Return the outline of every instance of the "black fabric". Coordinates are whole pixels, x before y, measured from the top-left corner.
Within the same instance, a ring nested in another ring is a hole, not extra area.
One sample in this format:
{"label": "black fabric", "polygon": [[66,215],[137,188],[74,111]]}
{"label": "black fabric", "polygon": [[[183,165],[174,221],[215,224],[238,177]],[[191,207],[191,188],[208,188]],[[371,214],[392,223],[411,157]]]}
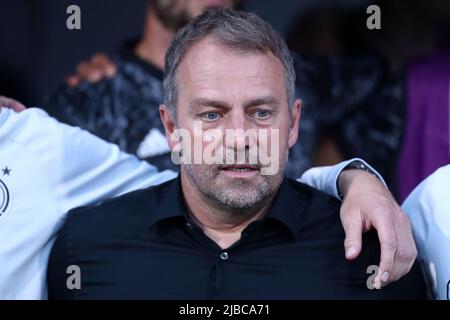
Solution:
{"label": "black fabric", "polygon": [[[343,248],[344,234],[339,217],[339,202],[333,198],[294,180],[285,179],[266,217],[249,225],[242,233],[241,239],[224,251],[210,239],[188,218],[181,190],[181,183],[179,178],[155,187],[134,192],[92,208],[77,209],[71,212],[55,243],[50,256],[48,275],[49,299],[60,299],[269,299],[335,298],[340,299],[416,299],[425,297],[425,288],[420,271],[416,265],[407,276],[381,290],[368,290],[366,283],[370,275],[366,273],[368,267],[379,263],[379,248],[376,232],[369,232],[364,237],[364,248],[359,258],[353,262],[345,261]],[[66,285],[68,275],[66,271],[69,265],[78,265],[81,271],[81,289],[69,290]],[[225,251],[228,259],[223,259]]]}

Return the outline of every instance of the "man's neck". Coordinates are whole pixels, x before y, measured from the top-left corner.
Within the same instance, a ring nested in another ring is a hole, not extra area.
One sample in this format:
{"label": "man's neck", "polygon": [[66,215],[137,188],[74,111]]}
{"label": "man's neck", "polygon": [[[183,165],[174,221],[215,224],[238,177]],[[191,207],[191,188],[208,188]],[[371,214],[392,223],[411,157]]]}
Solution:
{"label": "man's neck", "polygon": [[164,62],[165,54],[170,45],[175,33],[175,32],[164,27],[153,10],[150,9],[146,20],[144,33],[142,38],[136,46],[135,49],[135,54],[142,59],[162,70],[164,69]]}
{"label": "man's neck", "polygon": [[241,238],[241,233],[248,225],[257,220],[261,220],[267,213],[270,207],[271,199],[264,204],[262,208],[254,211],[242,212],[232,212],[221,206],[205,196],[195,187],[190,179],[182,170],[181,177],[182,190],[188,212],[191,218],[203,231],[206,235],[215,242],[223,249],[228,248]]}

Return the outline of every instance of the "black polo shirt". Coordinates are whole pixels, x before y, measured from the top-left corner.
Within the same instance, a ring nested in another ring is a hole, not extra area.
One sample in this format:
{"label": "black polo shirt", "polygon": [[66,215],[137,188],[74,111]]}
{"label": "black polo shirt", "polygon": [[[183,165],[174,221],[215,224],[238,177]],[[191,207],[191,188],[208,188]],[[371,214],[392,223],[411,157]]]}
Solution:
{"label": "black polo shirt", "polygon": [[[381,298],[423,298],[425,293],[424,284],[419,269],[414,265],[412,272],[399,281],[380,290],[368,290],[367,281],[371,274],[366,272],[368,267],[379,263],[379,246],[376,233],[370,232],[364,236],[364,249],[360,257],[354,262],[347,262],[344,257],[344,235],[339,216],[340,203],[335,199],[317,190],[290,179],[284,180],[266,217],[262,220],[251,223],[242,233],[241,239],[224,251],[188,218],[181,190],[181,183],[179,177],[162,185],[134,192],[92,208],[77,209],[70,213],[55,243],[50,256],[48,275],[49,298],[64,299],[132,298],[143,299],[257,299],[348,298],[376,299]],[[81,289],[68,289],[67,280],[72,274],[66,270],[71,264],[80,267]]]}

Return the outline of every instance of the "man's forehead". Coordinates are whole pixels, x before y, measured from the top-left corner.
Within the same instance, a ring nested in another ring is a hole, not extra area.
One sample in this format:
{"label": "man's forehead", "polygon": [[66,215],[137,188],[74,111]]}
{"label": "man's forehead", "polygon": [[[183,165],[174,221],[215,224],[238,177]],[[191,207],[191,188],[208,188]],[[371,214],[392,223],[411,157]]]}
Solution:
{"label": "man's forehead", "polygon": [[270,52],[241,52],[228,48],[214,40],[205,38],[192,46],[185,55],[180,64],[178,72],[179,81],[184,82],[180,87],[190,86],[194,89],[213,90],[217,89],[221,90],[226,86],[228,91],[234,86],[256,87],[278,89],[284,88],[284,69],[281,61]]}
{"label": "man's forehead", "polygon": [[212,75],[218,75],[230,73],[236,74],[236,71],[241,71],[253,76],[283,75],[284,69],[282,62],[269,51],[266,52],[242,50],[227,47],[218,40],[211,36],[208,36],[198,41],[189,48],[182,59],[179,67],[185,71],[194,73],[193,75],[201,74]]}

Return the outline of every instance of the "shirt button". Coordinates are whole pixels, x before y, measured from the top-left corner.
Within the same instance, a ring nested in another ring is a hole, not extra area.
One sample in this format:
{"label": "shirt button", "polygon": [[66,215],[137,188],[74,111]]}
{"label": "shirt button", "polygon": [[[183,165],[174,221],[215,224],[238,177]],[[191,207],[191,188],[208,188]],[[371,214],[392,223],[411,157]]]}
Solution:
{"label": "shirt button", "polygon": [[224,261],[228,260],[228,253],[226,252],[221,252],[219,258],[220,256],[220,259]]}
{"label": "shirt button", "polygon": [[186,226],[189,230],[193,230],[194,228],[192,224],[188,222],[187,224],[186,222]]}

